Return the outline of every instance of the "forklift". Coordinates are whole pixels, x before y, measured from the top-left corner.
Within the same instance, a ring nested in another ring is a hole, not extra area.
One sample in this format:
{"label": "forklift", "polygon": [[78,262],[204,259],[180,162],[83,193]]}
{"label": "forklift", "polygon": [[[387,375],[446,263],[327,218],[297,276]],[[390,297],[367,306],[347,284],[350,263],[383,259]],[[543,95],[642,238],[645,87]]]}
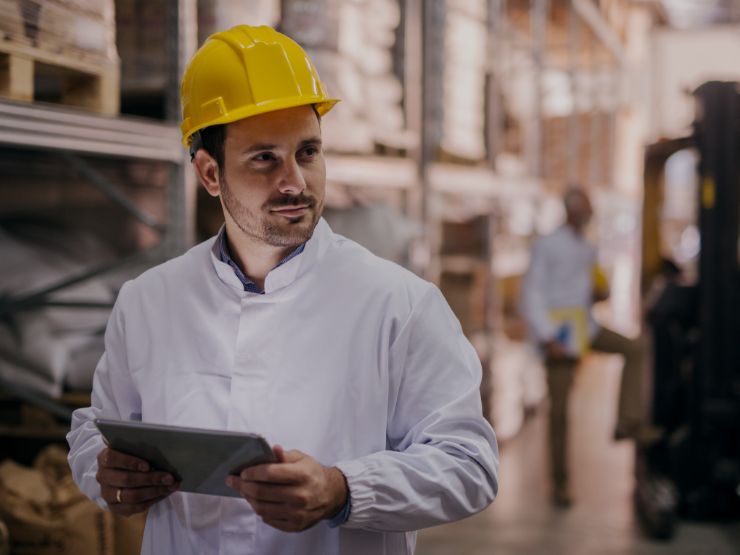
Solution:
{"label": "forklift", "polygon": [[[671,539],[679,518],[707,520],[734,519],[740,514],[740,243],[740,84],[734,82],[706,82],[693,92],[696,110],[692,136],[649,145],[646,153],[643,222],[643,293],[655,288],[646,313],[646,325],[653,338],[652,378],[649,410],[652,423],[666,432],[660,442],[637,450],[635,502],[638,514],[648,534],[657,539]],[[665,171],[670,156],[687,149],[697,157],[696,214],[692,229],[698,231],[693,272],[687,272],[667,257],[664,248],[666,228],[661,211],[671,192],[666,186]]]}

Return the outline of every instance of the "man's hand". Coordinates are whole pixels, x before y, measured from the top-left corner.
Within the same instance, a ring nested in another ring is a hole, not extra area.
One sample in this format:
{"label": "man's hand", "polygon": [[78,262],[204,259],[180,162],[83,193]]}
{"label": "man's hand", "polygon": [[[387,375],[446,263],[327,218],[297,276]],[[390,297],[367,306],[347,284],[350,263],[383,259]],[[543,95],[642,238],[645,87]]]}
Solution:
{"label": "man's hand", "polygon": [[546,358],[553,360],[564,360],[570,357],[565,348],[561,343],[555,340],[551,340],[545,343]]}
{"label": "man's hand", "polygon": [[98,455],[98,471],[96,477],[101,487],[101,495],[108,504],[111,511],[124,516],[128,516],[144,511],[157,502],[165,498],[178,489],[179,485],[171,474],[164,472],[152,471],[146,461],[105,447]]}
{"label": "man's hand", "polygon": [[249,503],[266,524],[286,532],[298,532],[309,528],[321,520],[333,517],[342,509],[347,500],[348,490],[344,475],[336,468],[324,467],[313,458],[299,451],[295,450],[285,452],[280,446],[275,446],[274,450],[279,463],[258,465],[243,470],[240,475],[227,477],[227,485],[239,492]]}

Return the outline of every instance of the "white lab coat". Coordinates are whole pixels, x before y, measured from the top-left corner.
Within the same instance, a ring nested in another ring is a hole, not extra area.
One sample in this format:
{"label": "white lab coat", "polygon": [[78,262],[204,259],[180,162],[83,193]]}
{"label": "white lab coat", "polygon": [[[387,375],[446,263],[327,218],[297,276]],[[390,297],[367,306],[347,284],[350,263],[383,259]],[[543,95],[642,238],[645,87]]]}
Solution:
{"label": "white lab coat", "polygon": [[571,308],[581,308],[586,312],[588,319],[588,330],[591,340],[598,331],[598,326],[592,315],[593,295],[593,269],[597,262],[596,248],[585,238],[577,233],[569,225],[563,225],[551,234],[539,238],[533,245],[530,264],[522,285],[522,302],[523,314],[529,326],[533,342],[542,343],[554,339],[556,332],[556,327],[550,319],[550,311],[554,309]]}
{"label": "white lab coat", "polygon": [[355,243],[333,233],[322,219],[302,253],[268,274],[263,295],[246,293],[232,269],[213,254],[214,238],[124,285],[106,331],[106,351],[96,370],[91,407],[75,411],[68,439],[71,449],[69,459],[76,482],[86,494],[105,507],[96,479],[96,455],[105,446],[92,421],[99,417],[258,433],[272,443],[307,453],[326,465],[336,465],[347,476],[352,506],[350,520],[334,530],[323,522],[299,534],[283,533],[262,523],[245,500],[177,492],[149,509],[142,552],[150,555],[273,554],[372,555],[413,553],[417,529],[465,517],[484,509],[496,496],[498,455],[494,433],[482,416],[479,389],[481,369],[477,356],[439,290],[398,266],[377,257]]}

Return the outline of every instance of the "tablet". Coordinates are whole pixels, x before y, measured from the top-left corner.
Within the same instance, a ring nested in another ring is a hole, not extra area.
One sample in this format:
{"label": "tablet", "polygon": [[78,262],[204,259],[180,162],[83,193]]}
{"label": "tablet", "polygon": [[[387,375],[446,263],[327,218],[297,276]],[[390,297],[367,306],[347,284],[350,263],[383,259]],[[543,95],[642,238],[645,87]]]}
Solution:
{"label": "tablet", "polygon": [[253,434],[180,427],[128,421],[96,419],[95,423],[110,448],[146,460],[154,469],[171,473],[181,483],[178,491],[233,497],[241,497],[238,493],[224,483],[228,475],[238,475],[244,468],[258,464],[276,462],[276,457],[267,442],[260,436]]}

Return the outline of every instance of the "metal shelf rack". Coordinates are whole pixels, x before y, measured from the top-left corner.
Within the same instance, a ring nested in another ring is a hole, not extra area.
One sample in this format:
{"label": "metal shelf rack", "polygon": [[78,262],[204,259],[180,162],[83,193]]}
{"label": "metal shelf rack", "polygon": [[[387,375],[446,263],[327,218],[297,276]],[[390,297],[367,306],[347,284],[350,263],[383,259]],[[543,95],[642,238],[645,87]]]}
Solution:
{"label": "metal shelf rack", "polygon": [[[105,116],[57,105],[32,104],[0,99],[0,147],[59,151],[71,166],[88,182],[130,215],[159,233],[162,239],[156,247],[113,262],[88,269],[78,275],[69,276],[41,290],[28,292],[15,296],[0,296],[0,321],[16,312],[43,306],[60,306],[59,302],[53,300],[52,295],[67,287],[132,263],[153,263],[177,255],[193,242],[195,189],[194,175],[188,169],[188,158],[180,143],[178,94],[180,76],[196,45],[196,0],[170,0],[167,4],[167,47],[171,70],[166,91],[166,122],[122,116],[118,117]],[[161,222],[138,207],[85,160],[89,156],[166,162],[173,166],[167,192],[168,215],[166,222]],[[24,401],[44,409],[62,419],[69,419],[72,410],[66,405],[5,379],[0,379],[0,389]],[[44,369],[21,359],[15,354],[2,351],[0,357],[34,374],[42,374]],[[100,304],[82,299],[61,304],[77,309],[100,308]]]}

